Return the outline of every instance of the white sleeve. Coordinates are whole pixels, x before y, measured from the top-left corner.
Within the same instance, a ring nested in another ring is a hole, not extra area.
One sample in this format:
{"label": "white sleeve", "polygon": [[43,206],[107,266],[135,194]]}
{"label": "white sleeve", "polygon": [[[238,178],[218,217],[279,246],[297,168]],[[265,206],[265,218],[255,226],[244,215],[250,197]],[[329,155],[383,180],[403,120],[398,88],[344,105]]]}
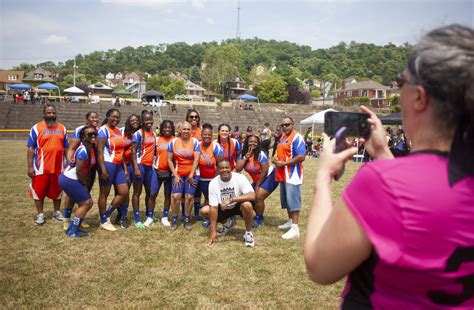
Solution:
{"label": "white sleeve", "polygon": [[215,183],[213,179],[209,184],[209,205],[212,206],[217,207],[219,204],[219,190],[217,182],[216,181]]}
{"label": "white sleeve", "polygon": [[245,176],[241,174],[238,174],[239,178],[239,185],[243,194],[248,194],[246,193],[254,192],[254,190],[251,184]]}

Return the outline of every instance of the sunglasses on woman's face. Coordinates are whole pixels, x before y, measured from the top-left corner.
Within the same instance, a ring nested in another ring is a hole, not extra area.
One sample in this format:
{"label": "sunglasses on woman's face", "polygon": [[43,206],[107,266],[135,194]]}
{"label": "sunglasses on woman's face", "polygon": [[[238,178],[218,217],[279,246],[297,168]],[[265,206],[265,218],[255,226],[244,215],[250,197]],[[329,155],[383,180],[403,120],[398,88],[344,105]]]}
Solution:
{"label": "sunglasses on woman's face", "polygon": [[98,136],[97,135],[97,134],[93,132],[89,133],[86,133],[86,137],[90,138]]}
{"label": "sunglasses on woman's face", "polygon": [[199,116],[195,115],[191,115],[190,114],[189,119],[199,119]]}
{"label": "sunglasses on woman's face", "polygon": [[280,127],[285,128],[286,128],[292,125],[292,123],[283,123],[285,124],[280,124]]}

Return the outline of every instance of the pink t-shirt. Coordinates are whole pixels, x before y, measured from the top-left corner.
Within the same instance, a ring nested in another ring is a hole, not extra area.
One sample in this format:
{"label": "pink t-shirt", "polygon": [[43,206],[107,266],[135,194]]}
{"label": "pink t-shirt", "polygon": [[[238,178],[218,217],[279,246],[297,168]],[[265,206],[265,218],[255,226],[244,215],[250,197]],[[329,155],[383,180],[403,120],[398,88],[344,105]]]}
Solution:
{"label": "pink t-shirt", "polygon": [[358,305],[375,308],[398,309],[437,309],[462,308],[473,309],[474,305],[474,177],[466,177],[450,188],[448,181],[448,156],[438,153],[419,152],[400,159],[375,161],[363,166],[343,193],[343,197],[348,207],[374,247],[374,252],[368,259],[349,275],[342,299],[342,308]]}

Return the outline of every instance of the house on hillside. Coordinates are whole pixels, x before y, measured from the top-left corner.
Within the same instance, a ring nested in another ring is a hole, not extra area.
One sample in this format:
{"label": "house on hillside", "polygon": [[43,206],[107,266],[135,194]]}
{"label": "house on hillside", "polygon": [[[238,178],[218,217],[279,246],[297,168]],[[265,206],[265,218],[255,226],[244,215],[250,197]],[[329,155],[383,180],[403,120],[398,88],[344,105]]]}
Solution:
{"label": "house on hillside", "polygon": [[57,74],[48,70],[42,68],[38,68],[34,70],[27,73],[25,77],[23,78],[23,82],[35,85],[38,85],[42,83],[49,82],[55,82],[57,79]]}
{"label": "house on hillside", "polygon": [[204,94],[206,90],[202,87],[188,80],[185,83],[185,85],[186,95],[194,100],[204,100]]}
{"label": "house on hillside", "polygon": [[129,72],[127,72],[127,71],[123,73],[123,84],[129,92],[138,98],[146,91],[146,85],[145,76],[143,73]]}
{"label": "house on hillside", "polygon": [[116,73],[108,72],[105,77],[106,83],[106,85],[113,88],[118,86],[122,86],[123,84],[123,74],[120,72]]}
{"label": "house on hillside", "polygon": [[369,81],[345,83],[343,80],[342,89],[335,90],[334,97],[334,101],[335,105],[344,105],[348,99],[352,98],[354,99],[358,97],[368,97],[370,101],[370,105],[373,107],[386,107],[390,105],[388,99],[389,96],[395,91],[392,87],[386,86],[374,81],[370,80]]}
{"label": "house on hillside", "polygon": [[224,101],[235,100],[241,95],[245,94],[250,89],[246,88],[246,82],[239,76],[238,76],[233,79],[227,82],[224,87]]}
{"label": "house on hillside", "polygon": [[0,70],[0,90],[6,90],[6,85],[10,84],[14,84],[21,83],[23,82],[24,72],[25,71],[7,70]]}

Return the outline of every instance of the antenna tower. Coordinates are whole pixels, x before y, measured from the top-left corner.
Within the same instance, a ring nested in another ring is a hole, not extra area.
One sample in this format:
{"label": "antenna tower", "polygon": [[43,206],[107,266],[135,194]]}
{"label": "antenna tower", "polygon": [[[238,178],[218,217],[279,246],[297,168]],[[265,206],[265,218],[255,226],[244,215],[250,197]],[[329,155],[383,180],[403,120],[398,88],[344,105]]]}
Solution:
{"label": "antenna tower", "polygon": [[238,0],[237,15],[237,23],[236,38],[239,39],[240,39],[241,32],[240,31],[240,0]]}

